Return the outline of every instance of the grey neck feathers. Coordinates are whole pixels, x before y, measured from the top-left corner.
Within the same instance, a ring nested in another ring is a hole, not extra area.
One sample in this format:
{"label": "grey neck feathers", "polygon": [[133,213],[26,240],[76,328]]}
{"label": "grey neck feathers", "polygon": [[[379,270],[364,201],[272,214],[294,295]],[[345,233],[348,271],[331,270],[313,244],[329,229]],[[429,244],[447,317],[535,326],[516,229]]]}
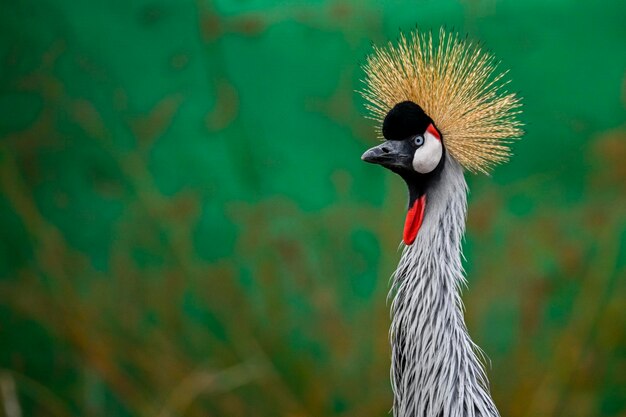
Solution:
{"label": "grey neck feathers", "polygon": [[464,320],[460,289],[465,282],[461,261],[461,241],[465,228],[467,187],[460,164],[448,156],[446,164],[437,183],[432,185],[427,192],[426,210],[421,228],[413,245],[404,248],[401,260],[393,277],[393,283],[390,296],[394,296],[392,306],[392,324],[390,334],[392,349],[392,363],[391,376],[394,393],[394,417],[495,417],[500,416],[489,394],[487,379],[482,365],[477,356],[478,349],[469,336]]}

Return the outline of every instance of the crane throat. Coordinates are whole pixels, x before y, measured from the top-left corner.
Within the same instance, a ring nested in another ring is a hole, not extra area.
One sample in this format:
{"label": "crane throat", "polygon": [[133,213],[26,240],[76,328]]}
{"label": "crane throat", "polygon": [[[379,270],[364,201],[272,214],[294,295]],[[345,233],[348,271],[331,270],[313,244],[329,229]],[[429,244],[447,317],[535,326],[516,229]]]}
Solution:
{"label": "crane throat", "polygon": [[405,222],[403,236],[403,240],[406,245],[411,245],[415,240],[423,221],[426,202],[426,195],[423,194],[413,202],[413,204],[408,210]]}

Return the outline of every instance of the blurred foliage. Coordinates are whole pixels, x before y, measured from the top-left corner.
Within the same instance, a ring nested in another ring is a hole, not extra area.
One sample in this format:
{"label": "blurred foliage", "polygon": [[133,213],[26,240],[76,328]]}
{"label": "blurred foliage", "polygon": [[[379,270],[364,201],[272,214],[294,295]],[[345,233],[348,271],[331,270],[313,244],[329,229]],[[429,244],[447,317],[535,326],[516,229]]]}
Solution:
{"label": "blurred foliage", "polygon": [[452,27],[483,43],[511,70],[512,88],[523,95],[527,136],[515,146],[516,157],[489,177],[468,176],[471,190],[466,251],[469,288],[464,295],[469,330],[491,359],[489,370],[493,394],[503,416],[624,416],[626,412],[626,56],[625,2],[476,0],[456,1],[288,1],[246,0],[196,1],[140,0],[133,1],[1,0],[0,37],[0,403],[6,416],[386,416],[390,408],[387,279],[396,265],[406,197],[403,184],[390,174],[361,163],[359,156],[375,137],[358,95],[361,64],[371,45],[397,37],[398,29]]}

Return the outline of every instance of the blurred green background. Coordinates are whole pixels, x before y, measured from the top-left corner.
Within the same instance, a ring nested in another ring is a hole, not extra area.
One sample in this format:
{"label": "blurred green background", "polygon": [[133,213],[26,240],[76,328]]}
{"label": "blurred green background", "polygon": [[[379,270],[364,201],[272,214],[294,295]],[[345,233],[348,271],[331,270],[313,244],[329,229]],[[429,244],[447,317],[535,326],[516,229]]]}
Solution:
{"label": "blurred green background", "polygon": [[467,175],[471,190],[465,255],[469,286],[464,296],[470,333],[487,354],[493,395],[503,417],[626,416],[626,3],[622,1],[369,1],[167,0],[101,1],[0,0],[0,403],[6,416],[388,416],[390,406],[387,281],[397,262],[406,202],[404,184],[385,170],[361,163],[360,154],[376,140],[358,93],[364,59],[374,43],[395,39],[400,29],[435,29],[444,24],[481,42],[510,68],[511,88],[524,96],[525,138],[514,145],[515,158],[488,177]]}

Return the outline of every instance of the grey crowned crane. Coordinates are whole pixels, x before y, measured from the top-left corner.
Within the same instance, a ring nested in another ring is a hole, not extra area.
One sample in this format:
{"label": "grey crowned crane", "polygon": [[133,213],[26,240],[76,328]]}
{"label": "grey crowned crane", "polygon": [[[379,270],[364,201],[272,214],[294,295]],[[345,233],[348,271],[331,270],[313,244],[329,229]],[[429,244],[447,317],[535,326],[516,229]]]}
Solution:
{"label": "grey crowned crane", "polygon": [[391,378],[394,395],[393,412],[396,417],[492,417],[500,416],[490,394],[486,374],[478,356],[480,351],[470,338],[464,320],[460,290],[465,281],[461,260],[461,241],[464,234],[467,208],[467,188],[463,169],[476,173],[488,173],[497,164],[506,161],[510,155],[508,144],[522,135],[521,124],[517,118],[521,104],[517,96],[504,90],[503,73],[496,73],[495,59],[475,44],[441,30],[438,39],[430,34],[414,33],[382,48],[374,48],[365,65],[364,96],[373,119],[377,120],[384,142],[363,153],[362,160],[381,165],[399,175],[408,186],[409,204],[404,227],[402,256],[393,277],[390,293],[392,321],[390,335],[392,350]]}

